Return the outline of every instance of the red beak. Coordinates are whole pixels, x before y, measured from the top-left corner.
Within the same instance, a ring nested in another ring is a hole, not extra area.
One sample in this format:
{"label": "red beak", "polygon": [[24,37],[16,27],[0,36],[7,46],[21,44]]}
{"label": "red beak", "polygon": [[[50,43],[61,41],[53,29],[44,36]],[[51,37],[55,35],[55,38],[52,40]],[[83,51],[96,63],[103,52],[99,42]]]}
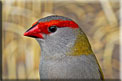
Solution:
{"label": "red beak", "polygon": [[40,28],[39,30],[38,25],[34,26],[33,26],[27,30],[24,34],[24,36],[32,37],[35,38],[39,38],[43,39],[43,33],[42,35]]}

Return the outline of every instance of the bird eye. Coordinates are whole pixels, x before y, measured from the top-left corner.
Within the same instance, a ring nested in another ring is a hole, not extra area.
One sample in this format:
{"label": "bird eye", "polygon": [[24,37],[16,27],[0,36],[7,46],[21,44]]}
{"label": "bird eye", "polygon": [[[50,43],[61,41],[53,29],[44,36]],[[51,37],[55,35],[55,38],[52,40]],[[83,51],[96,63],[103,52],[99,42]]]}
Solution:
{"label": "bird eye", "polygon": [[57,30],[57,26],[51,26],[50,28],[49,26],[49,30],[48,28],[49,32],[53,32],[52,33],[56,31]]}

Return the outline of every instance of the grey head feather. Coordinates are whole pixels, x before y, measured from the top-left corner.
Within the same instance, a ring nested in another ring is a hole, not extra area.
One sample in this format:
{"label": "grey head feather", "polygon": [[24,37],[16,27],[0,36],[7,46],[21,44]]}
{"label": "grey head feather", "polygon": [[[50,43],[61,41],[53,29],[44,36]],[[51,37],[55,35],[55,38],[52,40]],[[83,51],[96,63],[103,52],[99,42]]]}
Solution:
{"label": "grey head feather", "polygon": [[39,22],[44,22],[52,20],[59,20],[59,19],[63,20],[67,20],[72,21],[72,19],[66,17],[55,15],[50,15],[52,16],[48,16],[44,18],[39,19],[38,23]]}

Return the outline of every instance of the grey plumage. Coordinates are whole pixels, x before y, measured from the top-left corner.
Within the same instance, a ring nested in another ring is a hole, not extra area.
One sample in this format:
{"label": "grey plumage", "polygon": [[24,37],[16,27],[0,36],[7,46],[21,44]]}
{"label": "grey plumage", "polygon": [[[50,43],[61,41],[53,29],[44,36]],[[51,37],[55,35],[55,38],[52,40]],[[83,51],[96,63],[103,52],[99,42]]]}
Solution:
{"label": "grey plumage", "polygon": [[53,20],[58,20],[59,19],[72,21],[72,19],[66,17],[54,15],[50,16],[48,16],[44,18],[39,19],[38,22],[43,22]]}
{"label": "grey plumage", "polygon": [[95,60],[94,61],[94,56],[92,55],[87,56],[83,55],[81,56],[74,56],[76,57],[70,56],[66,56],[60,59],[46,60],[41,60],[42,62],[40,64],[40,78],[43,79],[100,79],[99,69],[97,64]]}

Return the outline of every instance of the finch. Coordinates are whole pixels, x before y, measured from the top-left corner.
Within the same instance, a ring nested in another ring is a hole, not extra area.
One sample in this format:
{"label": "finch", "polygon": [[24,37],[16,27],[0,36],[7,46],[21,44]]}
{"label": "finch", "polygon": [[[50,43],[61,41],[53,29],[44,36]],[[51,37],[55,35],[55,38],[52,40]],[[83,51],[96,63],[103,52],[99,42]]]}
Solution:
{"label": "finch", "polygon": [[55,15],[51,15],[40,19],[32,25],[32,27],[27,30],[24,34],[24,36],[35,38],[39,44],[41,49],[41,56],[40,60],[39,69],[40,79],[98,79],[103,80],[103,74],[99,64],[92,50],[89,42],[85,34],[76,22],[75,22],[71,19],[66,17]]}

